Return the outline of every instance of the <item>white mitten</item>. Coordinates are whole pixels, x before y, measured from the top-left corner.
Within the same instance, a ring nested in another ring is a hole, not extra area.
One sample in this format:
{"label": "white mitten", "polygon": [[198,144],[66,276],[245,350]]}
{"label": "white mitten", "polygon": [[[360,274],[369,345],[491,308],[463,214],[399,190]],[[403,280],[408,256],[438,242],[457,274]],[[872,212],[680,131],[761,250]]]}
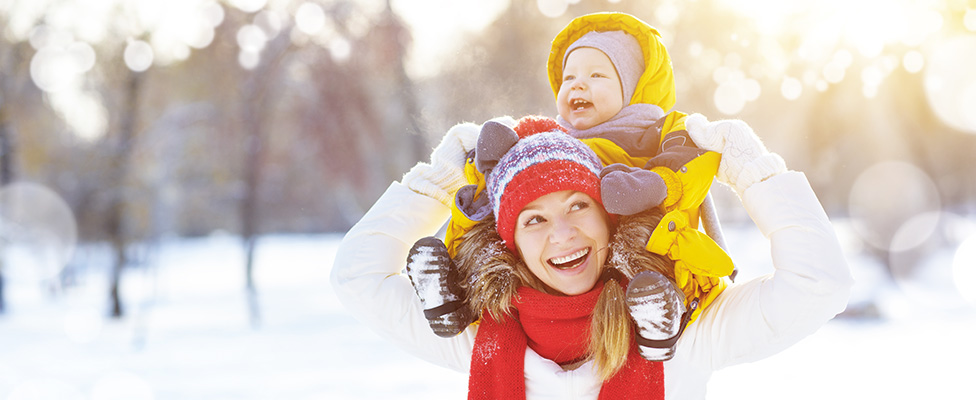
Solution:
{"label": "white mitten", "polygon": [[684,124],[690,136],[700,148],[721,153],[722,157],[717,175],[719,181],[732,187],[740,196],[753,184],[786,171],[785,161],[778,154],[769,152],[759,138],[745,122],[740,120],[724,120],[709,122],[699,114],[694,114],[687,117]]}
{"label": "white mitten", "polygon": [[456,125],[450,129],[433,151],[430,158],[430,163],[419,163],[403,176],[401,182],[414,191],[435,199],[449,207],[453,204],[456,191],[467,184],[464,171],[467,153],[475,148],[480,130],[480,126],[472,123],[464,123]]}

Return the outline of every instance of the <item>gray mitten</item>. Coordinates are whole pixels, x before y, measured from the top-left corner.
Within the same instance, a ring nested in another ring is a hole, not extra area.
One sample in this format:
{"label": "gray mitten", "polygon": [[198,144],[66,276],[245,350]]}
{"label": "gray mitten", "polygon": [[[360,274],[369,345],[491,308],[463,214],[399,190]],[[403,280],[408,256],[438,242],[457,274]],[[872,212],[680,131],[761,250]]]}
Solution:
{"label": "gray mitten", "polygon": [[660,205],[667,195],[667,187],[662,177],[654,172],[617,163],[604,167],[600,174],[601,180],[601,194],[604,206],[607,212],[620,215],[632,215]]}
{"label": "gray mitten", "polygon": [[519,139],[517,134],[514,129],[502,123],[494,121],[487,121],[482,127],[477,140],[475,160],[476,167],[481,173],[486,174],[488,170],[492,169],[497,163]]}

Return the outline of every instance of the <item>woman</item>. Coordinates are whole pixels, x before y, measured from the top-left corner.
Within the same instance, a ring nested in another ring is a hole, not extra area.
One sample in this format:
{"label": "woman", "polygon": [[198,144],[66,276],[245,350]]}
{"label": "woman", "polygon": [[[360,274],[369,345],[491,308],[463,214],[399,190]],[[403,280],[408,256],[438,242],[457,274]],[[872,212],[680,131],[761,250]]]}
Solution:
{"label": "woman", "polygon": [[[401,274],[411,243],[436,232],[448,217],[451,194],[464,184],[463,167],[468,152],[475,147],[479,128],[469,123],[453,128],[432,154],[431,163],[418,165],[399,183],[394,183],[344,239],[338,251],[331,275],[338,298],[366,324],[405,350],[430,362],[470,374],[469,398],[483,398],[625,398],[704,399],[708,379],[715,369],[772,355],[813,332],[845,307],[852,279],[832,228],[803,174],[786,171],[782,158],[767,152],[753,132],[740,120],[709,123],[699,116],[691,116],[685,125],[698,146],[724,154],[718,179],[736,189],[753,219],[772,243],[774,274],[730,286],[685,330],[678,342],[674,358],[657,364],[636,356],[631,342],[623,353],[611,349],[620,348],[619,340],[597,339],[587,331],[589,314],[600,314],[600,297],[620,282],[605,274],[606,245],[613,227],[600,202],[598,176],[585,161],[548,160],[538,168],[512,167],[511,180],[525,180],[516,190],[499,184],[491,194],[498,235],[506,247],[530,272],[516,289],[519,295],[511,315],[491,315],[456,336],[445,340],[430,331],[408,277]],[[587,340],[573,342],[573,334],[557,339],[572,342],[568,354],[545,338],[582,331]],[[514,146],[523,156],[546,157],[545,146]],[[539,315],[559,320],[558,330],[546,326]],[[503,181],[497,165],[490,174]]]}

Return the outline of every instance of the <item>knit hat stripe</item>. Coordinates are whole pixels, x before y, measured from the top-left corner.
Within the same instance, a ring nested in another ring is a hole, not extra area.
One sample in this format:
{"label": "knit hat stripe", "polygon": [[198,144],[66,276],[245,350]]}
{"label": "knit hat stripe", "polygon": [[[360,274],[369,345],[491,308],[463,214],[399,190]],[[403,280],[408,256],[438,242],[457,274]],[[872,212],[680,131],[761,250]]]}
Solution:
{"label": "knit hat stripe", "polygon": [[602,167],[602,163],[596,154],[582,142],[560,130],[531,134],[518,141],[501,158],[486,178],[488,196],[496,221],[496,229],[508,248],[515,251],[514,232],[517,218],[523,208],[536,199],[545,195],[565,190],[574,190],[587,194],[602,206],[599,177]]}
{"label": "knit hat stripe", "polygon": [[589,169],[577,162],[566,160],[553,160],[533,165],[524,170],[513,179],[506,188],[501,198],[499,207],[495,210],[497,223],[496,228],[507,247],[515,251],[514,233],[518,218],[523,208],[536,199],[551,193],[568,190],[584,193],[602,206],[602,201],[600,189],[600,178]]}
{"label": "knit hat stripe", "polygon": [[503,193],[508,185],[517,174],[534,165],[555,160],[564,160],[573,162],[583,165],[595,175],[599,175],[601,168],[601,162],[591,150],[577,140],[566,140],[566,134],[561,132],[547,132],[533,135],[528,138],[521,140],[501,159],[496,167],[491,173],[492,177],[489,182],[492,206],[496,213]]}

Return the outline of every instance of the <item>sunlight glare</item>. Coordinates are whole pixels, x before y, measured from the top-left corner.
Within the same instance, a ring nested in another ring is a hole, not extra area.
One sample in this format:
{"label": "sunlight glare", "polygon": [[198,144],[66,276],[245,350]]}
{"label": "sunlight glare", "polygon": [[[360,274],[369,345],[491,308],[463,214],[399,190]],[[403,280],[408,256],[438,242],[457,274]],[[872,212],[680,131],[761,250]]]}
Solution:
{"label": "sunlight glare", "polygon": [[316,3],[306,2],[299,6],[295,13],[295,22],[298,29],[309,36],[313,36],[319,32],[325,26],[326,20],[326,16],[324,11],[321,6]]}
{"label": "sunlight glare", "polygon": [[260,60],[260,54],[256,51],[241,48],[238,57],[238,62],[243,68],[247,70],[251,70],[255,68],[259,64]]}
{"label": "sunlight glare", "polygon": [[976,32],[976,9],[967,9],[967,10],[964,16],[964,25],[967,30]]}
{"label": "sunlight glare", "polygon": [[956,288],[960,293],[971,305],[976,306],[976,285],[973,284],[976,282],[976,235],[972,235],[961,243],[956,251],[952,262],[953,278]]}
{"label": "sunlight glare", "polygon": [[67,46],[66,50],[73,60],[73,64],[77,69],[77,73],[83,74],[93,68],[96,62],[96,54],[92,46],[84,42],[75,42]]}
{"label": "sunlight glare", "polygon": [[77,65],[79,58],[61,46],[45,46],[36,52],[31,59],[30,66],[30,74],[33,81],[39,88],[49,93],[67,90],[79,86],[82,79],[83,66]]}
{"label": "sunlight glare", "polygon": [[568,1],[564,0],[537,0],[537,6],[540,12],[545,16],[551,18],[555,18],[564,14],[568,8]]}
{"label": "sunlight glare", "polygon": [[451,57],[459,44],[464,32],[478,32],[483,30],[495,21],[510,6],[510,0],[432,0],[420,2],[407,0],[391,0],[391,8],[410,26],[413,39],[413,44],[407,55],[407,72],[413,78],[418,79],[436,76],[440,71],[446,57]]}
{"label": "sunlight glare", "polygon": [[794,100],[798,99],[801,95],[803,90],[803,84],[798,79],[788,76],[783,79],[781,86],[781,93],[784,98],[788,100]]}
{"label": "sunlight glare", "polygon": [[263,8],[267,4],[267,0],[229,0],[230,4],[235,7],[242,11],[250,13],[251,12],[255,12]]}
{"label": "sunlight glare", "polygon": [[798,12],[802,7],[793,2],[774,0],[717,0],[717,3],[724,4],[725,7],[743,16],[749,17],[756,25],[757,30],[764,34],[774,34],[782,32],[782,22],[789,20],[790,16]]}
{"label": "sunlight glare", "polygon": [[729,115],[736,115],[744,109],[746,102],[745,94],[737,82],[728,81],[719,85],[714,92],[713,100],[717,109],[724,114]]}
{"label": "sunlight glare", "polygon": [[[17,182],[0,188],[0,241],[5,243],[3,256],[6,260],[4,272],[7,278],[39,282],[56,277],[71,259],[74,253],[77,241],[77,227],[74,215],[68,205],[56,192],[41,185],[27,182]],[[12,257],[17,262],[11,262]]]}
{"label": "sunlight glare", "polygon": [[909,16],[906,26],[902,27],[902,37],[901,42],[906,45],[913,47],[919,46],[923,43],[933,34],[939,32],[942,28],[944,23],[942,15],[937,11],[924,6],[923,4],[912,3],[910,6],[906,5],[905,14]]}
{"label": "sunlight glare", "polygon": [[908,51],[903,57],[902,62],[903,68],[908,72],[912,74],[918,73],[924,68],[925,62],[924,56],[920,52],[915,50]]}
{"label": "sunlight glare", "polygon": [[51,93],[49,99],[52,103],[52,107],[72,129],[75,135],[84,140],[93,141],[104,136],[108,128],[108,112],[100,100],[96,92],[81,90],[67,90],[62,92]]}
{"label": "sunlight glare", "polygon": [[874,98],[877,94],[879,87],[884,79],[885,74],[878,66],[871,65],[862,69],[861,75],[862,85],[862,93],[867,98]]}
{"label": "sunlight glare", "polygon": [[661,26],[670,26],[676,22],[680,16],[682,11],[672,2],[662,2],[654,11],[655,18],[657,19]]}
{"label": "sunlight glare", "polygon": [[926,241],[925,245],[913,250],[901,252],[895,251],[889,252],[888,265],[893,280],[899,290],[906,295],[913,307],[919,310],[942,310],[954,309],[966,303],[955,288],[952,267],[953,247],[937,240]]}
{"label": "sunlight glare", "polygon": [[63,381],[51,378],[37,378],[18,383],[10,392],[4,400],[82,400],[86,398],[79,389]]}
{"label": "sunlight glare", "polygon": [[824,66],[823,71],[823,77],[827,82],[835,84],[841,82],[844,78],[846,70],[846,67],[836,62],[830,62]]}
{"label": "sunlight glare", "polygon": [[74,40],[70,34],[62,30],[54,28],[46,24],[42,24],[35,27],[30,31],[28,39],[31,46],[38,51],[46,47],[66,46],[73,42]]}
{"label": "sunlight glare", "polygon": [[875,87],[880,85],[883,80],[884,76],[882,71],[878,67],[874,66],[868,66],[863,69],[861,74],[862,82],[866,85]]}
{"label": "sunlight glare", "polygon": [[280,12],[273,10],[262,10],[255,18],[255,25],[259,26],[265,32],[268,37],[276,37],[282,28],[284,18]]}
{"label": "sunlight glare", "polygon": [[152,47],[147,43],[141,40],[130,40],[125,48],[123,56],[126,66],[131,70],[135,72],[142,72],[146,70],[152,65],[154,57],[154,52]]}
{"label": "sunlight glare", "polygon": [[976,109],[976,76],[972,73],[976,68],[976,36],[966,35],[947,39],[936,43],[928,57],[924,77],[924,87],[929,105],[938,117],[948,125],[961,131],[976,134],[976,113],[971,112]]}
{"label": "sunlight glare", "polygon": [[860,0],[853,2],[840,14],[843,26],[843,32],[845,40],[856,48],[861,55],[870,58],[880,55],[886,45],[899,39],[911,17],[905,13],[906,8],[900,4],[892,4],[892,0]]}
{"label": "sunlight glare", "polygon": [[253,24],[249,24],[241,27],[238,31],[236,37],[239,47],[244,51],[259,53],[265,46],[268,38],[264,31],[259,27]]}
{"label": "sunlight glare", "polygon": [[94,400],[151,400],[155,399],[151,385],[142,377],[134,373],[126,371],[114,371],[103,375],[98,378],[93,385],[91,399]]}
{"label": "sunlight glare", "polygon": [[225,17],[225,13],[223,7],[215,1],[209,1],[201,6],[201,11],[208,24],[212,27],[219,26],[223,21]]}
{"label": "sunlight glare", "polygon": [[331,57],[337,62],[344,62],[350,58],[352,48],[351,43],[345,38],[336,36],[330,41],[328,47]]}
{"label": "sunlight glare", "polygon": [[863,240],[876,248],[888,250],[892,245],[892,240],[899,228],[911,217],[927,212],[937,211],[941,209],[941,197],[935,184],[925,172],[910,163],[898,161],[888,161],[875,164],[863,171],[856,179],[849,193],[848,209],[852,220],[852,225]]}
{"label": "sunlight glare", "polygon": [[888,250],[894,252],[901,252],[910,250],[920,245],[931,237],[940,223],[940,219],[943,214],[939,211],[930,211],[921,213],[911,217],[900,226],[892,237],[891,243]]}
{"label": "sunlight glare", "polygon": [[103,326],[101,313],[97,310],[89,307],[70,310],[64,317],[64,331],[66,336],[72,343],[81,344],[87,344],[96,340],[101,333]]}

